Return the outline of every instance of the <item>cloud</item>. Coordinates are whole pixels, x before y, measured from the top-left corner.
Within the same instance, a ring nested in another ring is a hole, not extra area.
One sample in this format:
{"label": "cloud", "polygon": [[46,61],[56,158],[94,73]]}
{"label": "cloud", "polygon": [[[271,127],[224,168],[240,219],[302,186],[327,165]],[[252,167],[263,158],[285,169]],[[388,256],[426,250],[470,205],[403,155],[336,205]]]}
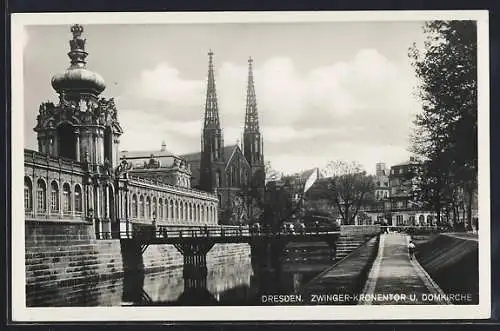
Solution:
{"label": "cloud", "polygon": [[179,70],[172,67],[167,63],[164,62],[157,65],[154,69],[142,71],[139,78],[138,84],[134,84],[137,93],[141,96],[148,99],[164,101],[175,105],[192,106],[199,106],[203,99],[204,94],[202,81],[181,79]]}
{"label": "cloud", "polygon": [[[338,158],[358,161],[367,166],[375,160],[393,160],[397,163],[407,156],[406,150],[412,117],[420,109],[412,94],[414,79],[409,64],[393,63],[375,49],[360,49],[351,59],[307,70],[301,70],[289,57],[273,57],[261,62],[254,62],[255,87],[261,127],[269,157],[278,163],[275,167],[294,167],[315,164],[320,160],[324,163]],[[154,142],[154,147],[169,137],[182,153],[199,150],[199,146],[206,90],[206,76],[195,79],[184,79],[180,71],[164,61],[151,69],[143,70],[130,87],[128,100],[122,100],[123,109],[141,109],[138,113],[127,112],[121,119],[127,129],[126,135],[136,136],[132,132],[148,132],[148,141],[122,141],[139,147]],[[221,121],[226,144],[235,143],[241,136],[245,113],[248,68],[244,65],[224,61],[216,70],[216,83]]]}

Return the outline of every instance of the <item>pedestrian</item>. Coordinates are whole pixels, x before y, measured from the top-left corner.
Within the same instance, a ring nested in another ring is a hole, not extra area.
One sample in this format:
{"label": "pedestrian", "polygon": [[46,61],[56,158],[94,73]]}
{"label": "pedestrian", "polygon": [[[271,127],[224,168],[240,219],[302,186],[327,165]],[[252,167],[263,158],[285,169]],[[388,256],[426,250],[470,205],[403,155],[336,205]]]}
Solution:
{"label": "pedestrian", "polygon": [[415,245],[412,240],[410,240],[408,245],[409,257],[411,261],[414,257],[415,249]]}

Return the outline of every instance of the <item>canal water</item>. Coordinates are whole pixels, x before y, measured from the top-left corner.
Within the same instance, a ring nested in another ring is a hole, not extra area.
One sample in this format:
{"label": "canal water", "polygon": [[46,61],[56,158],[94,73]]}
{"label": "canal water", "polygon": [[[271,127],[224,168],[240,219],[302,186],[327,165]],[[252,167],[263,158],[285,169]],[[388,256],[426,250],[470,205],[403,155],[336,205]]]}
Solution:
{"label": "canal water", "polygon": [[218,264],[208,266],[208,271],[206,288],[200,289],[186,289],[184,285],[182,266],[177,267],[154,273],[127,275],[120,279],[114,279],[103,281],[87,282],[64,287],[57,287],[48,289],[43,296],[38,292],[36,297],[31,297],[27,292],[27,306],[43,306],[47,307],[66,306],[113,306],[206,305],[262,305],[262,296],[272,294],[289,294],[298,293],[301,287],[322,271],[332,265],[327,247],[307,247],[299,244],[287,247],[283,255],[281,272],[270,273],[253,269],[250,257],[237,264],[230,260],[222,261]]}

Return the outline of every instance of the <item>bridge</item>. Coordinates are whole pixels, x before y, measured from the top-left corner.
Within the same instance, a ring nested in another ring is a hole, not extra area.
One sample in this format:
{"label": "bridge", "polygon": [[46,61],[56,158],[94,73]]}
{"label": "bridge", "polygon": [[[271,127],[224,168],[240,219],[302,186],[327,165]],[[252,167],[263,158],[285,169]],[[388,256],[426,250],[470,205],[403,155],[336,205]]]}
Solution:
{"label": "bridge", "polygon": [[133,229],[119,233],[124,260],[128,270],[138,271],[142,263],[142,255],[150,245],[163,245],[168,244],[173,245],[184,257],[183,272],[183,277],[185,281],[185,289],[206,289],[206,278],[207,274],[206,255],[215,244],[247,243],[251,246],[252,263],[268,270],[279,270],[282,253],[286,245],[292,241],[309,242],[323,241],[327,243],[330,249],[330,257],[334,259],[336,252],[336,244],[340,235],[340,231],[336,229],[320,227],[307,228],[297,232],[287,231],[271,231],[259,229],[251,229],[247,226],[212,225],[202,226],[146,225],[134,224]]}

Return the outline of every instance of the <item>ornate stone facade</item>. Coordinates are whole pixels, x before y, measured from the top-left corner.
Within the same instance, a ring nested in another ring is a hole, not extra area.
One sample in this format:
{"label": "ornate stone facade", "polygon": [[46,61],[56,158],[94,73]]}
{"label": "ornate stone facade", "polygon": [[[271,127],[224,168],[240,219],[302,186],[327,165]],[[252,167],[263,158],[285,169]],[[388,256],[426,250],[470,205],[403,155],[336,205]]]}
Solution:
{"label": "ornate stone facade", "polygon": [[[166,224],[185,225],[218,223],[218,199],[214,194],[190,189],[191,170],[184,160],[172,156],[170,164],[164,164],[153,155],[144,163],[130,162],[119,153],[119,139],[123,132],[118,120],[118,111],[113,98],[108,99],[98,96],[105,88],[104,81],[99,75],[87,69],[85,60],[88,54],[85,50],[86,39],[82,39],[83,27],[74,24],[71,29],[74,38],[70,42],[70,53],[71,65],[66,71],[53,77],[52,85],[59,95],[59,103],[45,102],[40,105],[36,128],[39,152],[25,150],[24,201],[26,220],[35,222],[84,223],[93,224],[97,238],[118,238],[126,231],[139,224]],[[157,178],[158,171],[164,169],[165,178]]]}

